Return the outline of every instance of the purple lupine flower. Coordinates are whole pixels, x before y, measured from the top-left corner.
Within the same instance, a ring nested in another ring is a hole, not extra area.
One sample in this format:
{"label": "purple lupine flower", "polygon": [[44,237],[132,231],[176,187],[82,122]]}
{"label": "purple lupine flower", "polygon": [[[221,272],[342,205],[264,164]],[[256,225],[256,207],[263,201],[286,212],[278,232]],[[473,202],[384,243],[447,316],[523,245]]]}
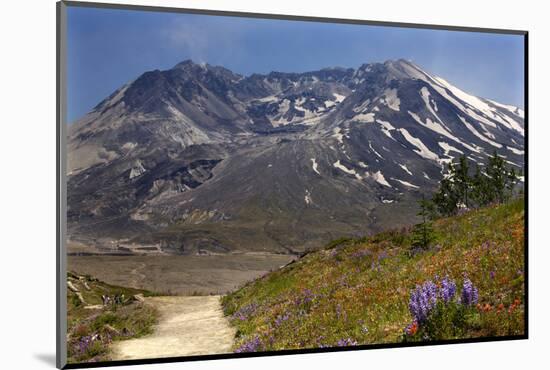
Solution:
{"label": "purple lupine flower", "polygon": [[434,282],[430,281],[427,281],[424,285],[426,290],[427,290],[428,297],[431,307],[433,308],[437,302],[437,286]]}
{"label": "purple lupine flower", "polygon": [[290,316],[289,313],[285,313],[284,315],[280,315],[276,318],[275,322],[275,326],[277,327],[281,325],[284,322],[288,320]]}
{"label": "purple lupine flower", "polygon": [[294,304],[297,306],[304,304],[312,303],[314,299],[317,298],[317,295],[313,293],[310,289],[305,289],[302,294],[302,296],[297,296],[294,300]]}
{"label": "purple lupine flower", "polygon": [[260,347],[262,343],[261,342],[260,338],[256,335],[255,337],[248,341],[243,343],[240,347],[235,350],[235,353],[256,352]]}
{"label": "purple lupine flower", "polygon": [[493,279],[495,278],[495,271],[491,271],[490,274],[490,278]]}
{"label": "purple lupine flower", "polygon": [[356,341],[351,338],[346,338],[338,340],[337,345],[339,347],[343,347],[354,346],[358,345],[357,341]]}
{"label": "purple lupine flower", "polygon": [[365,256],[371,255],[371,252],[368,250],[362,249],[364,250],[361,250],[357,251],[352,254],[352,257],[357,258],[361,258]]}
{"label": "purple lupine flower", "polygon": [[440,296],[445,303],[449,303],[454,297],[456,292],[456,285],[454,281],[447,276],[441,281]]}
{"label": "purple lupine flower", "polygon": [[75,352],[81,355],[85,353],[86,353],[89,348],[99,337],[96,335],[87,335],[89,336],[84,336],[80,338],[77,342],[75,346]]}
{"label": "purple lupine flower", "polygon": [[420,323],[424,322],[427,318],[430,312],[435,306],[437,302],[437,288],[436,284],[431,281],[427,281],[421,286],[417,286],[416,289],[411,292],[409,303],[409,309],[411,313],[417,322]]}
{"label": "purple lupine flower", "polygon": [[309,289],[305,289],[304,292],[302,300],[302,303],[305,304],[309,303],[313,300],[314,296],[313,292]]}
{"label": "purple lupine flower", "polygon": [[257,303],[252,303],[242,307],[237,311],[233,314],[233,318],[240,319],[238,320],[244,321],[248,319],[256,310],[258,307]]}
{"label": "purple lupine flower", "polygon": [[478,290],[468,278],[465,278],[463,284],[461,303],[468,306],[474,305],[477,303],[478,299]]}

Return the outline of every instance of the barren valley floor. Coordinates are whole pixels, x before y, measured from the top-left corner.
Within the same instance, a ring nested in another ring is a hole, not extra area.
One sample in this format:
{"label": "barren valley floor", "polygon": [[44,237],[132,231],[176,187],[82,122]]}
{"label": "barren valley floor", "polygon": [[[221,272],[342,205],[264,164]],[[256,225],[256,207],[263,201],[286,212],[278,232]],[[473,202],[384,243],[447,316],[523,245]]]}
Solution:
{"label": "barren valley floor", "polygon": [[86,256],[68,256],[68,270],[81,274],[87,274],[111,284],[149,290],[164,295],[224,294],[237,288],[245,283],[254,279],[291,261],[295,256],[275,254],[230,254],[226,255],[210,255],[206,256],[188,255],[140,256],[118,256],[108,255]]}

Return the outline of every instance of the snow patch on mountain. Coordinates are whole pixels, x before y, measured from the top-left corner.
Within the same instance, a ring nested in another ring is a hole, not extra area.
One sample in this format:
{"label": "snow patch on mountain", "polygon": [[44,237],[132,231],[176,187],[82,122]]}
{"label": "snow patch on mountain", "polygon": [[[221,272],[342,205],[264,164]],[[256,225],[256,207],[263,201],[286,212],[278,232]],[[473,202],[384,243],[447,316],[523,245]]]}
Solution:
{"label": "snow patch on mountain", "polygon": [[129,176],[129,179],[132,179],[141,176],[144,172],[145,174],[146,170],[141,162],[139,160],[135,162],[133,167],[131,168]]}
{"label": "snow patch on mountain", "polygon": [[320,175],[321,175],[318,169],[318,165],[315,158],[311,158],[312,163],[312,167],[313,171]]}
{"label": "snow patch on mountain", "polygon": [[390,179],[398,182],[408,187],[417,189],[420,187],[406,181],[395,178],[392,178]]}
{"label": "snow patch on mountain", "polygon": [[365,114],[359,114],[354,116],[353,119],[355,121],[367,123],[371,123],[374,122],[375,113],[367,113]]}
{"label": "snow patch on mountain", "polygon": [[[486,116],[498,122],[507,127],[515,130],[523,134],[523,130],[519,124],[514,120],[511,117],[503,116],[492,107],[481,99],[472,95],[468,94],[460,89],[452,85],[445,80],[439,77],[435,78],[454,95],[466,103]],[[494,123],[488,121],[467,108],[467,113],[486,124],[495,127]],[[519,113],[516,113],[517,108],[512,106],[508,106],[489,101],[495,105],[505,109],[519,116]]]}
{"label": "snow patch on mountain", "polygon": [[445,155],[449,155],[449,152],[453,151],[462,154],[464,154],[464,152],[452,146],[445,142],[438,142],[439,146],[445,151]]}
{"label": "snow patch on mountain", "polygon": [[382,159],[385,159],[373,148],[372,143],[370,140],[368,141],[370,150],[377,156]]}
{"label": "snow patch on mountain", "polygon": [[474,108],[487,115],[490,116],[494,113],[490,106],[477,97],[471,95],[456,87],[440,77],[434,77],[438,82],[446,88],[455,96],[461,100],[465,102]]}
{"label": "snow patch on mountain", "polygon": [[338,103],[342,102],[346,97],[346,96],[340,94],[334,93],[333,94],[333,95],[335,98],[337,102]]}
{"label": "snow patch on mountain", "polygon": [[[431,96],[427,87],[422,87],[420,91],[420,94],[429,112],[442,124],[444,123],[442,121],[436,113],[437,107],[434,100],[430,99]],[[430,103],[433,102],[433,103],[435,107],[435,111],[432,107]]]}
{"label": "snow patch on mountain", "polygon": [[372,173],[368,172],[365,174],[367,178],[368,177],[374,179],[376,182],[382,185],[387,187],[391,187],[391,186],[387,181],[381,171],[380,170],[375,173]]}
{"label": "snow patch on mountain", "polygon": [[[516,130],[517,131],[523,136],[524,136],[524,130],[519,123],[512,118],[506,115],[501,115],[502,119],[507,122],[508,122],[512,129]],[[499,115],[501,114],[499,113],[498,113]]]}
{"label": "snow patch on mountain", "polygon": [[306,189],[305,192],[304,200],[306,204],[306,205],[310,205],[312,202],[311,194],[310,193],[308,189]]}
{"label": "snow patch on mountain", "polygon": [[394,139],[390,131],[395,129],[389,122],[378,119],[377,118],[377,122],[381,125],[381,129],[384,134],[391,139],[395,141],[395,137]]}
{"label": "snow patch on mountain", "polygon": [[419,139],[412,136],[405,128],[399,129],[399,130],[406,140],[411,144],[416,147],[415,152],[422,157],[430,160],[439,161],[440,158],[434,153],[428,149],[428,147]]}
{"label": "snow patch on mountain", "polygon": [[489,99],[486,99],[496,106],[507,110],[514,114],[515,114],[521,118],[524,118],[524,111],[516,106],[503,104],[497,102]]}
{"label": "snow patch on mountain", "polygon": [[408,169],[406,165],[400,164],[398,162],[398,166],[400,167],[406,172],[410,175],[413,176],[412,172]]}
{"label": "snow patch on mountain", "polygon": [[359,105],[354,107],[352,110],[357,113],[363,113],[367,111],[368,107],[370,104],[370,99],[367,99],[364,101]]}
{"label": "snow patch on mountain", "polygon": [[438,142],[439,146],[444,150],[444,154],[447,158],[441,160],[442,163],[451,163],[454,158],[455,157],[449,154],[451,151],[456,152],[462,154],[464,154],[464,152],[452,146],[445,142]]}
{"label": "snow patch on mountain", "polygon": [[271,102],[278,101],[278,97],[275,95],[271,95],[264,97],[256,100],[256,101],[263,102]]}
{"label": "snow patch on mountain", "polygon": [[342,145],[343,143],[343,134],[341,132],[341,128],[339,127],[335,127],[333,130],[333,134],[332,136],[336,138]]}
{"label": "snow patch on mountain", "polygon": [[334,167],[339,169],[344,172],[348,174],[353,175],[359,180],[363,179],[362,178],[356,171],[352,169],[348,169],[348,168],[341,164],[340,160],[337,160],[333,165]]}
{"label": "snow patch on mountain", "polygon": [[469,123],[463,117],[459,116],[460,119],[468,129],[471,132],[477,137],[481,140],[484,141],[497,148],[501,148],[502,146],[501,144],[497,143],[481,134]]}
{"label": "snow patch on mountain", "polygon": [[397,90],[395,89],[387,89],[384,94],[385,98],[385,102],[387,106],[391,109],[395,111],[400,111],[400,100],[397,95]]}
{"label": "snow patch on mountain", "polygon": [[459,141],[458,139],[445,129],[438,123],[433,121],[429,118],[426,119],[426,123],[425,123],[420,119],[418,115],[410,111],[408,111],[408,113],[416,122],[425,127],[431,130],[449,138],[455,141]]}
{"label": "snow patch on mountain", "polygon": [[128,152],[129,151],[130,151],[136,147],[137,147],[138,144],[134,142],[126,142],[122,147],[123,150]]}
{"label": "snow patch on mountain", "polygon": [[511,151],[515,154],[520,155],[524,155],[524,151],[513,147],[507,146],[506,148]]}
{"label": "snow patch on mountain", "polygon": [[[428,76],[428,78],[424,78],[424,81],[428,82],[431,86],[436,91],[460,110],[464,113],[468,115],[473,116],[479,121],[491,127],[496,128],[496,124],[486,118],[479,115],[471,109],[467,107],[460,102],[454,97],[456,97],[446,85],[452,86],[445,81],[445,83],[441,82],[445,80],[443,80],[437,77],[434,79]],[[508,127],[510,127],[508,123],[503,123]],[[450,95],[448,91],[452,93]]]}
{"label": "snow patch on mountain", "polygon": [[326,100],[325,102],[324,100],[324,105],[327,109],[332,107],[336,105],[337,103],[331,100]]}
{"label": "snow patch on mountain", "polygon": [[[523,167],[518,164],[509,160],[505,160],[506,163],[507,161],[507,163],[519,168],[521,168]],[[505,157],[503,156],[501,155],[501,157]]]}
{"label": "snow patch on mountain", "polygon": [[[472,117],[478,121],[491,127],[496,129],[496,124],[492,121],[495,121],[510,129],[517,130],[520,134],[524,135],[524,131],[520,124],[511,117],[502,114],[481,99],[472,95],[468,94],[439,77],[435,78],[441,86],[450,91],[453,95],[484,115],[485,117],[481,116],[471,109],[462,105],[453,99],[448,99],[465,113]],[[509,106],[505,106],[497,103],[496,105],[516,114],[522,118],[519,112],[515,113],[517,108]],[[445,97],[449,98],[448,95]]]}

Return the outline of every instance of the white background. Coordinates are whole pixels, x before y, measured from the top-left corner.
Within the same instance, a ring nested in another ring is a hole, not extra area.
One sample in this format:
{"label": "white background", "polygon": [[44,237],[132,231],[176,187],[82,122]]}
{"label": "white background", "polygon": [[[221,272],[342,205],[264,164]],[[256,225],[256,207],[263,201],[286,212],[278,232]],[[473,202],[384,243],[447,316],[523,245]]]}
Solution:
{"label": "white background", "polygon": [[[53,368],[55,355],[55,101],[55,0],[12,0],[3,2],[0,26],[0,92],[1,96],[0,135],[0,245],[2,249],[0,274],[0,367],[8,369],[30,369]],[[238,0],[225,1],[159,0],[133,0],[128,3],[138,4],[359,19],[497,28],[525,29],[530,31],[529,148],[530,185],[529,224],[530,340],[520,341],[306,355],[301,355],[141,366],[132,369],[156,368],[161,369],[250,369],[313,368],[317,369],[350,368],[395,368],[450,369],[479,368],[498,369],[539,368],[548,363],[549,334],[550,294],[548,274],[550,257],[550,246],[546,237],[548,201],[547,192],[550,137],[548,64],[550,43],[548,14],[544,1],[471,0],[442,1],[438,0],[394,0],[390,1],[342,0],[335,1],[275,0],[270,1]]]}

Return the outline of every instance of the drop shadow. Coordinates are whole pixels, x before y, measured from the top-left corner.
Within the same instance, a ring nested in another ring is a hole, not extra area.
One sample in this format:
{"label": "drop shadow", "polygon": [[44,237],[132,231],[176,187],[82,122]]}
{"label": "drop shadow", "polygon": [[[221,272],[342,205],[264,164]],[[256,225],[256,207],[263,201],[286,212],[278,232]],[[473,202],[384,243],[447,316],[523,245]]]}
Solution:
{"label": "drop shadow", "polygon": [[53,367],[56,367],[56,355],[51,353],[46,354],[42,353],[43,354],[34,354],[34,358],[35,358],[45,364],[49,365]]}

